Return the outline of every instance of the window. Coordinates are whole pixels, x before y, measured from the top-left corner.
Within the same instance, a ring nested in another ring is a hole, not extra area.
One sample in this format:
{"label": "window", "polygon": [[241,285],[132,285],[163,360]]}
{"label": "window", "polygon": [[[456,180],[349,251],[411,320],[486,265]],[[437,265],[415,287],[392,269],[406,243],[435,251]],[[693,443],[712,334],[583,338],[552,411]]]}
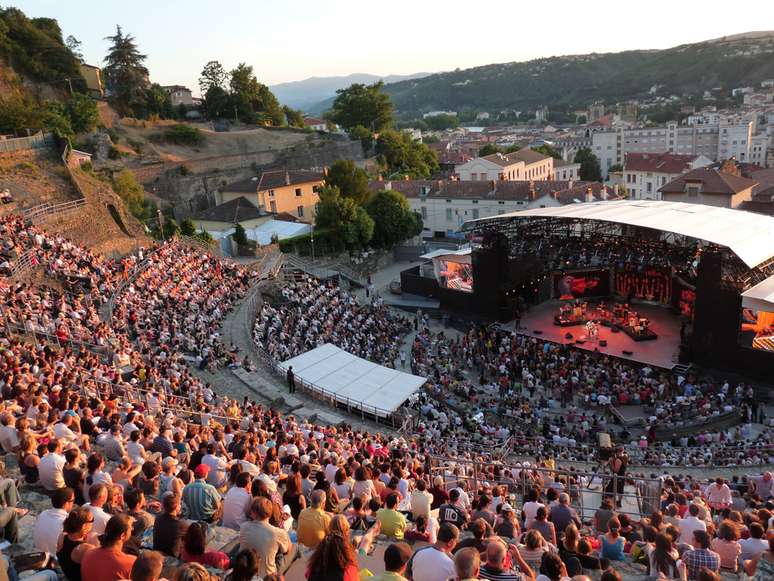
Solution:
{"label": "window", "polygon": [[426,220],[427,218],[427,207],[425,206],[421,206],[421,216],[423,220]]}
{"label": "window", "polygon": [[652,182],[647,182],[646,185],[646,191],[648,194],[652,193]]}
{"label": "window", "polygon": [[269,197],[272,198],[273,198],[275,194],[274,190],[269,190]]}
{"label": "window", "polygon": [[446,211],[446,220],[449,222],[453,221],[452,220],[452,210],[451,208],[447,208]]}
{"label": "window", "polygon": [[478,204],[479,201],[477,200],[473,200],[472,203],[474,204]]}
{"label": "window", "polygon": [[270,210],[272,213],[276,213],[277,212],[276,205],[276,201],[272,200],[270,202]]}
{"label": "window", "polygon": [[698,195],[700,190],[700,186],[698,185],[693,185],[687,184],[685,190],[687,195],[693,197],[694,197]]}
{"label": "window", "polygon": [[504,205],[506,203],[503,201],[498,201],[499,206],[500,205]]}
{"label": "window", "polygon": [[478,173],[474,172],[472,173],[471,174],[471,180],[474,181],[478,180]]}
{"label": "window", "polygon": [[295,188],[295,193],[296,197],[301,197],[302,195],[302,189],[300,188]]}
{"label": "window", "polygon": [[474,219],[478,219],[479,217],[479,210],[477,209],[473,209],[472,212],[472,218]]}
{"label": "window", "polygon": [[304,207],[302,206],[298,206],[297,209],[297,216],[299,217],[303,217],[304,215]]}

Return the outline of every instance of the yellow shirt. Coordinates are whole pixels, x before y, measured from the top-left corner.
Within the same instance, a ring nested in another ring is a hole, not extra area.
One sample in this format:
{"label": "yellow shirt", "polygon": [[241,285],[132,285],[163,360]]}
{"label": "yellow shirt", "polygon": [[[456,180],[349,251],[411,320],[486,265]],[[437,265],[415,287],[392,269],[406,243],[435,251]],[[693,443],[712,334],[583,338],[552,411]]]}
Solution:
{"label": "yellow shirt", "polygon": [[377,511],[376,516],[381,526],[380,533],[394,538],[401,541],[404,537],[404,533],[406,526],[406,520],[403,514],[393,509],[382,508]]}
{"label": "yellow shirt", "polygon": [[319,543],[324,539],[329,527],[331,517],[321,509],[309,507],[301,511],[299,515],[297,533],[297,539],[299,543],[309,548],[316,548]]}

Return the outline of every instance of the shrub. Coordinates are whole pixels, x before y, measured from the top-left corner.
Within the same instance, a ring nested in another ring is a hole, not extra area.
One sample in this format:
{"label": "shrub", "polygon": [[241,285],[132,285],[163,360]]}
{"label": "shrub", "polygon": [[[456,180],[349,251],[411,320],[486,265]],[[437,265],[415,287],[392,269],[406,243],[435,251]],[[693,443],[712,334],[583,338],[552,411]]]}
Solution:
{"label": "shrub", "polygon": [[122,156],[120,152],[115,146],[111,146],[109,151],[108,154],[108,158],[113,160],[118,159]]}
{"label": "shrub", "polygon": [[167,129],[163,134],[163,140],[167,142],[179,145],[195,146],[203,143],[205,139],[204,133],[197,128],[182,124],[177,124]]}

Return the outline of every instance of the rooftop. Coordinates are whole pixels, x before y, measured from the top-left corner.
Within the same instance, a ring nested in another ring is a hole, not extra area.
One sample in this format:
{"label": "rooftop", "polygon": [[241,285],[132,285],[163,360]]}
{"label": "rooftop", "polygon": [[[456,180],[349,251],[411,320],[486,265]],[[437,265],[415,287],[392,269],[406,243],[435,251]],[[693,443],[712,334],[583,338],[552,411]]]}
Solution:
{"label": "rooftop", "polygon": [[306,170],[270,170],[264,172],[259,176],[239,181],[223,186],[222,191],[227,192],[235,192],[254,193],[280,187],[313,182],[321,182],[324,178],[324,173]]}
{"label": "rooftop", "polygon": [[626,153],[625,158],[624,169],[630,171],[641,171],[658,173],[681,174],[691,169],[691,164],[698,156],[694,155],[690,155],[667,153]]}
{"label": "rooftop", "polygon": [[659,191],[663,193],[684,193],[687,183],[701,183],[701,194],[733,195],[755,186],[759,182],[736,175],[719,171],[710,167],[701,167],[688,172],[662,186]]}
{"label": "rooftop", "polygon": [[545,155],[526,147],[514,152],[505,154],[503,153],[497,153],[485,156],[481,158],[504,167],[517,163],[522,162],[526,164],[531,164],[540,162],[550,158],[550,156]]}
{"label": "rooftop", "polygon": [[194,216],[194,220],[221,222],[230,224],[234,224],[268,215],[261,211],[244,196],[239,196],[233,200],[203,211]]}

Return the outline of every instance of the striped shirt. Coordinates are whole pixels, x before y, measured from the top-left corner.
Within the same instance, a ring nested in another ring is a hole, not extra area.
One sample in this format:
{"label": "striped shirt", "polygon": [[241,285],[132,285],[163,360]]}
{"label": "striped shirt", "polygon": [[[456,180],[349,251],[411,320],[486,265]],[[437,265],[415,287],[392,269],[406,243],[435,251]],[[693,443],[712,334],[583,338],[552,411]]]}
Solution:
{"label": "striped shirt", "polygon": [[197,479],[192,483],[185,486],[183,490],[182,497],[184,503],[188,511],[188,518],[195,521],[202,520],[206,521],[212,519],[217,509],[218,504],[221,500],[221,496],[213,486],[205,482],[204,479]]}

